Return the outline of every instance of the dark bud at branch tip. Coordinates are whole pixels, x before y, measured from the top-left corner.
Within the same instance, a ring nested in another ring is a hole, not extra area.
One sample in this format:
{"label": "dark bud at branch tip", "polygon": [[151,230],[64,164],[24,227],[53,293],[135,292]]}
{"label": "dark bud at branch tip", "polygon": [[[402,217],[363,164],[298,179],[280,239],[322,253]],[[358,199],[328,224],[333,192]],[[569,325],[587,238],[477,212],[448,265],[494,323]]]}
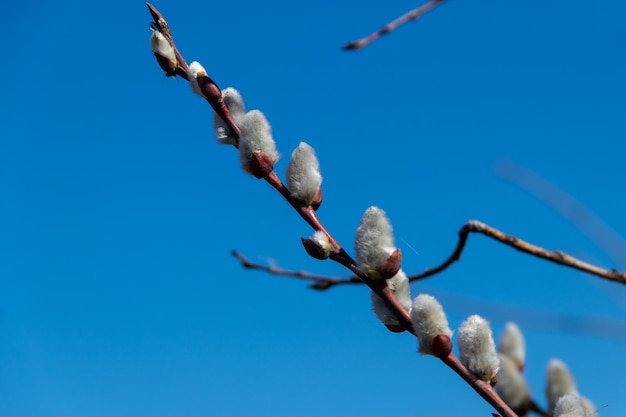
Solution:
{"label": "dark bud at branch tip", "polygon": [[435,337],[432,342],[431,349],[433,355],[441,359],[446,358],[452,351],[453,346],[449,336],[441,334]]}
{"label": "dark bud at branch tip", "polygon": [[332,284],[328,281],[320,280],[319,281],[315,281],[308,286],[312,289],[319,290],[326,290],[330,288]]}
{"label": "dark bud at branch tip", "polygon": [[214,81],[204,73],[197,74],[197,82],[203,95],[208,99],[212,101],[216,102],[222,99],[222,94],[220,89]]}
{"label": "dark bud at branch tip", "polygon": [[321,186],[317,191],[310,205],[313,209],[315,212],[321,206],[323,199]]}
{"label": "dark bud at branch tip", "polygon": [[266,154],[260,151],[258,151],[253,153],[248,165],[249,172],[257,178],[261,179],[267,177],[273,170],[274,163]]}
{"label": "dark bud at branch tip", "polygon": [[382,279],[389,279],[395,276],[401,268],[402,258],[401,249],[396,249],[387,259],[380,267],[377,271]]}
{"label": "dark bud at branch tip", "polygon": [[390,331],[394,333],[401,333],[405,331],[406,329],[403,327],[397,324],[385,324],[385,327]]}
{"label": "dark bud at branch tip", "polygon": [[166,76],[171,77],[176,75],[176,69],[178,66],[176,61],[173,61],[155,52],[153,52],[158,64],[164,71]]}
{"label": "dark bud at branch tip", "polygon": [[304,247],[307,253],[312,257],[319,260],[327,260],[330,254],[330,251],[326,249],[321,246],[316,242],[311,239],[306,239],[302,238],[301,240]]}

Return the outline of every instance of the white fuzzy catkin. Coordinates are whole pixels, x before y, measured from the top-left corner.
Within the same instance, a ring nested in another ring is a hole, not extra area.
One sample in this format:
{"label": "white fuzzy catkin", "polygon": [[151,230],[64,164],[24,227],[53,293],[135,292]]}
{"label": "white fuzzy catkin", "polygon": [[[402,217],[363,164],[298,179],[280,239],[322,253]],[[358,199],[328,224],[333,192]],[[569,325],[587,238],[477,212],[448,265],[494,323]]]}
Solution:
{"label": "white fuzzy catkin", "polygon": [[200,97],[205,98],[204,94],[202,92],[197,80],[198,75],[207,75],[207,74],[203,66],[199,62],[195,61],[189,65],[189,83],[193,92]]}
{"label": "white fuzzy catkin", "polygon": [[598,410],[592,402],[587,398],[583,396],[581,396],[581,400],[583,407],[585,410],[585,416],[588,417],[595,417],[599,416],[599,414]]}
{"label": "white fuzzy catkin", "polygon": [[500,369],[497,375],[496,391],[505,403],[510,407],[515,410],[525,409],[530,400],[530,389],[522,374],[514,362],[506,355],[500,354]]}
{"label": "white fuzzy catkin", "polygon": [[374,205],[366,210],[356,231],[355,244],[355,249],[358,266],[368,273],[378,270],[380,267],[395,250],[395,246],[392,226],[384,211]]}
{"label": "white fuzzy catkin", "polygon": [[574,379],[566,365],[561,361],[557,359],[553,359],[548,363],[547,374],[547,379],[546,394],[548,402],[548,411],[551,413],[561,397],[567,394],[578,394],[578,390]]}
{"label": "white fuzzy catkin", "polygon": [[460,360],[470,372],[483,381],[490,381],[492,377],[496,374],[499,368],[499,361],[496,350],[491,328],[489,322],[483,318],[477,315],[472,315],[462,323],[458,333],[458,344],[460,355]]}
{"label": "white fuzzy catkin", "polygon": [[249,163],[254,152],[262,152],[270,158],[275,163],[279,158],[273,138],[270,125],[262,112],[258,110],[253,110],[246,113],[242,118],[240,126],[241,134],[239,140],[239,153],[242,168],[247,172],[251,173],[249,169]]}
{"label": "white fuzzy catkin", "polygon": [[449,327],[447,318],[442,306],[433,296],[425,294],[421,294],[415,298],[410,312],[412,325],[419,343],[418,347],[418,351],[423,354],[433,354],[432,349],[433,339],[439,335],[444,335],[451,337],[453,333]]}
{"label": "white fuzzy catkin", "polygon": [[[412,302],[411,298],[410,287],[408,278],[404,272],[401,269],[395,276],[387,280],[387,284],[394,296],[397,300],[408,313],[410,311]],[[398,325],[400,324],[395,316],[382,299],[375,293],[371,291],[371,297],[373,310],[377,317],[383,324],[390,325]]]}
{"label": "white fuzzy catkin", "polygon": [[156,30],[153,30],[150,41],[151,43],[151,48],[154,53],[168,59],[173,62],[177,62],[174,50],[172,46],[162,33]]}
{"label": "white fuzzy catkin", "polygon": [[499,340],[498,350],[501,354],[506,356],[513,361],[520,370],[524,368],[525,360],[525,342],[523,334],[517,325],[512,322],[507,322],[505,328]]}
{"label": "white fuzzy catkin", "polygon": [[[239,126],[246,112],[246,109],[241,95],[238,90],[230,87],[222,90],[222,98],[224,103],[228,109],[231,116],[236,125]],[[236,144],[237,142],[236,138],[229,125],[224,122],[220,116],[214,113],[214,130],[215,130],[218,142],[222,144]]]}
{"label": "white fuzzy catkin", "polygon": [[306,205],[310,205],[319,189],[322,182],[319,163],[313,148],[304,142],[300,142],[298,146],[293,152],[286,171],[286,177],[287,187],[293,197],[301,201]]}
{"label": "white fuzzy catkin", "polygon": [[559,399],[554,409],[553,417],[592,417],[597,416],[597,412],[593,409],[589,409],[590,403],[586,399],[574,394],[566,394]]}

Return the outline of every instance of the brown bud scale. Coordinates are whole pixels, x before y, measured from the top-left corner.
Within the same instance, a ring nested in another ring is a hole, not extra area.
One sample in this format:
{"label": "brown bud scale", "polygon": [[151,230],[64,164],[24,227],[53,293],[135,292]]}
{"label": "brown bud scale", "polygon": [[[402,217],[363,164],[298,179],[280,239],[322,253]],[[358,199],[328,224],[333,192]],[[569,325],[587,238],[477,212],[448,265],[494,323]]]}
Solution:
{"label": "brown bud scale", "polygon": [[248,168],[249,172],[257,178],[261,179],[267,177],[273,170],[274,164],[272,160],[264,153],[259,151],[253,153],[250,160],[248,164]]}
{"label": "brown bud scale", "polygon": [[446,358],[452,351],[453,346],[449,336],[441,334],[436,336],[432,341],[431,350],[433,355],[441,359]]}
{"label": "brown bud scale", "polygon": [[382,279],[389,279],[394,277],[399,271],[401,267],[402,259],[401,249],[396,249],[385,261],[379,268],[377,272]]}

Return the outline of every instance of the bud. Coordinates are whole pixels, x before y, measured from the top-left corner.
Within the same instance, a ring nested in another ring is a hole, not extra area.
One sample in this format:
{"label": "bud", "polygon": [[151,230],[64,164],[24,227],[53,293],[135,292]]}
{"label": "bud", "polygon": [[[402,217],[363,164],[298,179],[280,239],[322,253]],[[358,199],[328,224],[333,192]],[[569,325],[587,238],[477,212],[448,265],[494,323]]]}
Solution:
{"label": "bud", "polygon": [[398,260],[393,258],[389,261],[393,264],[385,265],[385,263],[396,250],[392,227],[384,211],[377,207],[373,206],[366,210],[357,229],[355,240],[355,249],[358,266],[372,278],[381,278],[381,267],[385,266],[385,278],[390,277],[389,272],[392,272],[396,265],[392,262],[398,262]]}
{"label": "bud", "polygon": [[525,361],[525,341],[522,332],[516,324],[512,322],[506,323],[505,329],[500,338],[498,348],[499,353],[510,358],[520,371],[524,371]]}
{"label": "bud", "polygon": [[441,358],[447,356],[451,350],[451,343],[449,352],[444,352],[448,349],[437,349],[446,344],[445,338],[450,339],[453,333],[449,327],[446,315],[440,303],[432,296],[424,294],[420,294],[413,302],[412,308],[410,313],[412,325],[419,343],[418,350],[421,354],[427,354],[436,356]]}
{"label": "bud", "polygon": [[578,394],[577,387],[573,377],[565,364],[561,361],[557,359],[553,359],[548,363],[547,376],[547,383],[546,392],[548,403],[548,411],[551,413],[561,397],[567,394]]}
{"label": "bud", "polygon": [[326,234],[321,231],[316,231],[310,238],[301,240],[308,254],[312,257],[316,259],[323,260],[327,259],[330,255],[331,251],[331,245],[329,240]]}
{"label": "bud", "polygon": [[271,128],[263,113],[258,110],[252,110],[244,115],[240,126],[241,134],[239,140],[239,152],[242,169],[258,178],[264,178],[272,172],[274,164],[279,158],[272,135]]}
{"label": "bud", "polygon": [[195,61],[189,65],[189,80],[190,86],[193,92],[197,95],[203,98],[206,98],[198,82],[198,77],[208,76],[203,66],[199,62]]}
{"label": "bud", "polygon": [[[411,306],[411,298],[409,280],[405,273],[401,269],[393,277],[387,280],[387,284],[394,296],[402,307],[409,313]],[[387,306],[385,303],[375,292],[371,291],[371,297],[373,310],[377,317],[390,331],[397,332],[401,332],[405,330],[401,325],[391,310]]]}
{"label": "bud", "polygon": [[464,321],[459,329],[458,339],[458,343],[460,355],[460,360],[467,369],[474,375],[481,380],[487,382],[491,380],[496,374],[499,368],[499,361],[493,339],[492,332],[489,322],[483,318],[477,315],[473,315]]}
{"label": "bud", "polygon": [[159,31],[153,29],[150,41],[152,51],[159,65],[165,72],[166,76],[176,76],[175,71],[178,66],[178,62],[176,58],[174,48],[164,35]]}
{"label": "bud", "polygon": [[[246,109],[242,98],[239,92],[236,89],[228,87],[222,91],[222,98],[225,105],[228,109],[231,116],[236,125],[239,126],[246,112]],[[214,113],[214,127],[217,137],[218,142],[222,144],[237,144],[236,136],[228,124],[224,122],[222,118],[216,113]]]}
{"label": "bud", "polygon": [[517,415],[521,416],[527,413],[531,399],[529,386],[514,361],[504,354],[500,354],[500,369],[497,375],[498,382],[495,388],[497,393],[508,406],[515,411]]}
{"label": "bud", "polygon": [[312,203],[311,201],[311,206],[314,211],[317,211],[318,209],[321,205],[323,201],[322,189],[320,187],[314,197]]}
{"label": "bud", "polygon": [[402,254],[400,249],[396,249],[383,263],[379,268],[377,272],[381,279],[389,279],[397,274],[401,267],[402,259]]}
{"label": "bud", "polygon": [[318,160],[316,156],[313,148],[304,142],[301,142],[293,152],[286,171],[286,178],[287,186],[292,196],[307,206],[312,204],[316,196],[320,191],[322,179]]}

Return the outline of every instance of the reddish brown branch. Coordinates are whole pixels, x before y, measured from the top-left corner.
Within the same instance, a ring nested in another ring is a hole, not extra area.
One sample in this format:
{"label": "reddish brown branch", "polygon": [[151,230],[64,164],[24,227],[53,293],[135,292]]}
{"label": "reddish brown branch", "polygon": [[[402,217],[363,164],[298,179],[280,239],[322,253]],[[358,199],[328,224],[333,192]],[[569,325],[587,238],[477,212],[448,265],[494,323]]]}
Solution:
{"label": "reddish brown branch", "polygon": [[[585,262],[559,251],[550,251],[524,241],[514,236],[508,235],[482,222],[473,220],[468,222],[460,229],[458,242],[452,254],[442,263],[435,267],[427,269],[423,272],[409,277],[411,282],[421,280],[437,274],[443,271],[460,259],[470,233],[480,233],[515,249],[546,260],[609,280],[626,285],[626,273],[615,270],[608,270]],[[362,282],[356,277],[342,278],[328,277],[300,272],[298,277],[312,281],[311,288],[321,290],[325,290],[337,285],[350,284],[358,284]],[[233,255],[247,267],[253,264],[237,252],[233,251]],[[275,272],[261,265],[254,264],[254,268],[264,270],[271,273]],[[279,273],[277,275],[294,276],[289,273],[285,274]],[[248,264],[244,264],[244,259]]]}
{"label": "reddish brown branch", "polygon": [[[373,279],[357,267],[356,263],[322,225],[311,206],[305,206],[293,198],[287,189],[273,171],[263,178],[283,196],[301,217],[316,231],[321,231],[327,235],[332,246],[330,257],[333,261],[337,262],[349,269],[358,279],[370,287],[374,293],[381,297],[396,317],[401,326],[408,331],[414,333],[409,313],[400,304],[394,296],[384,279]],[[151,4],[146,3],[154,20],[152,27],[162,33],[174,48],[177,61],[176,74],[189,81],[188,67],[174,44],[170,29],[163,15]],[[206,96],[207,100],[217,114],[221,116],[231,127],[234,132],[240,131],[232,119],[222,99],[217,94],[220,90],[214,82],[207,76],[212,94]],[[517,417],[515,413],[510,410],[497,395],[492,395],[484,386],[469,379],[465,380],[497,410],[501,412],[504,417]],[[469,373],[460,363],[453,365],[447,364],[461,375],[461,372]],[[181,74],[177,74],[179,66]]]}
{"label": "reddish brown branch", "polygon": [[[304,220],[316,231],[322,231],[328,238],[332,247],[330,259],[346,267],[361,281],[370,287],[375,293],[381,297],[395,314],[402,327],[412,332],[412,325],[408,314],[392,294],[385,280],[374,280],[357,267],[356,263],[326,229],[319,220],[312,206],[306,206],[294,198],[274,171],[262,178],[281,194],[300,216]],[[150,3],[146,3],[154,21],[151,26],[153,30],[159,31],[168,41],[175,51],[177,61],[176,74],[189,81],[189,70],[185,61],[175,45],[169,26],[164,16]],[[229,124],[233,132],[239,137],[240,129],[233,120],[228,109],[224,104],[219,87],[213,81],[210,77],[206,76],[203,79],[204,85],[203,92],[207,91],[211,94],[204,93],[207,100],[216,113]]]}
{"label": "reddish brown branch", "polygon": [[592,264],[590,264],[559,251],[550,251],[522,240],[514,236],[506,234],[498,230],[479,221],[472,220],[466,223],[459,231],[459,240],[455,249],[448,259],[438,266],[424,271],[420,274],[414,275],[410,277],[410,281],[415,281],[429,277],[438,273],[446,269],[453,263],[459,260],[467,240],[470,233],[479,233],[498,241],[517,250],[561,265],[579,270],[605,279],[624,284],[626,284],[626,273],[618,271],[614,269],[610,270],[604,269]]}
{"label": "reddish brown branch", "polygon": [[[176,46],[174,42],[172,34],[166,19],[154,6],[147,2],[145,2],[153,19],[152,28],[160,32],[168,41],[174,50],[176,61],[176,67],[173,74],[167,73],[165,75],[177,75],[188,81],[190,76],[189,72],[189,68],[184,58]],[[210,77],[206,77],[206,90],[216,92],[213,96],[205,98],[218,115],[228,124],[236,139],[238,139],[240,132],[239,128],[232,118],[228,109],[224,103],[221,95],[221,91],[217,85]]]}
{"label": "reddish brown branch", "polygon": [[389,23],[382,28],[366,37],[361,39],[349,42],[341,48],[345,50],[358,50],[368,45],[376,40],[381,36],[389,33],[409,21],[416,20],[425,13],[431,10],[444,1],[445,0],[430,0],[430,1],[419,7],[412,10]]}
{"label": "reddish brown branch", "polygon": [[484,399],[496,409],[501,416],[515,416],[517,415],[509,406],[505,404],[494,390],[490,383],[480,380],[469,371],[452,352],[446,357],[440,359],[463,379]]}

